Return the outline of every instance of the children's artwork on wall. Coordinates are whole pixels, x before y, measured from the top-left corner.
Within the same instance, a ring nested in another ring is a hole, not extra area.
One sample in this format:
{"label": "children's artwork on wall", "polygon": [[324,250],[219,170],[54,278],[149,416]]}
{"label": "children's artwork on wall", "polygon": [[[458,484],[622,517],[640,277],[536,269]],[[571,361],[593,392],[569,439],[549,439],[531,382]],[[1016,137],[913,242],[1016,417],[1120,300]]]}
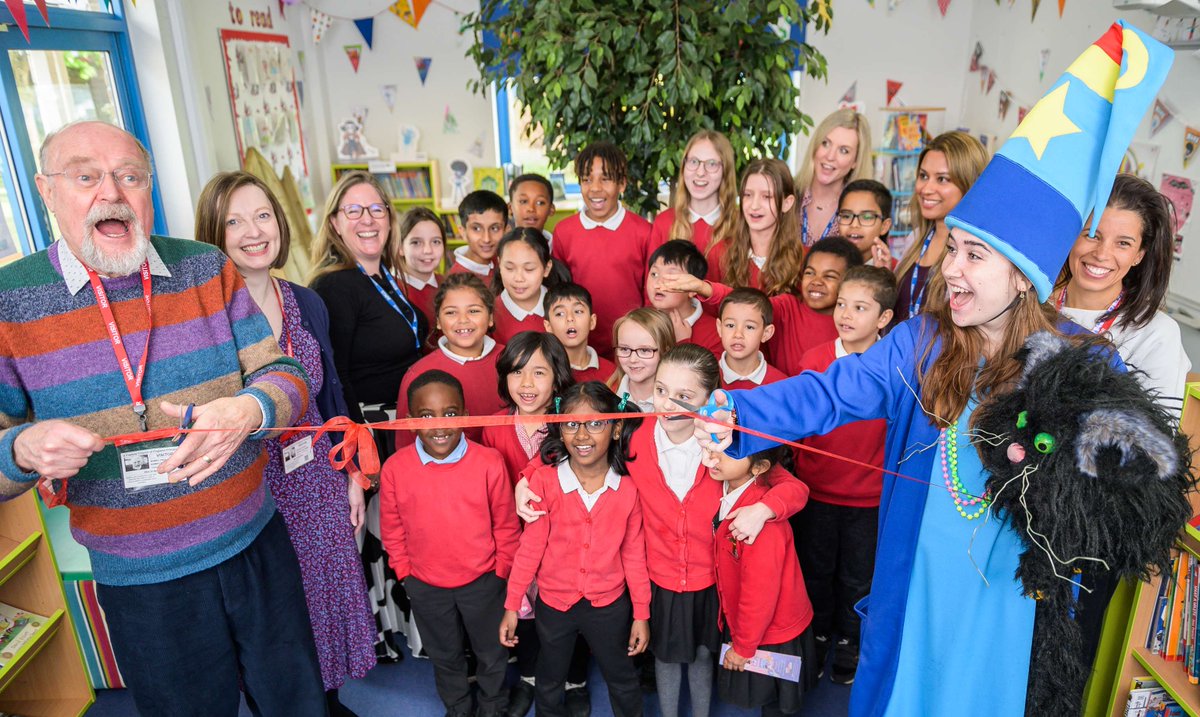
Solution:
{"label": "children's artwork on wall", "polygon": [[418,147],[421,135],[420,131],[417,127],[410,125],[400,125],[398,128],[398,149],[394,159],[398,162],[414,161],[418,160],[419,151]]}
{"label": "children's artwork on wall", "polygon": [[470,148],[468,148],[468,152],[477,158],[482,159],[484,152],[483,139],[482,135],[476,137]]}
{"label": "children's artwork on wall", "polygon": [[1200,144],[1200,130],[1187,125],[1184,135],[1184,143],[1183,162],[1184,168],[1187,168],[1196,152],[1198,144]]}
{"label": "children's artwork on wall", "polygon": [[1124,173],[1130,173],[1152,183],[1155,176],[1156,165],[1160,149],[1159,144],[1140,142],[1132,142],[1126,152],[1118,171]]}
{"label": "children's artwork on wall", "polygon": [[1183,252],[1183,240],[1181,229],[1189,219],[1195,191],[1191,179],[1168,174],[1164,174],[1160,184],[1160,191],[1170,202],[1174,210],[1174,255],[1176,260],[1181,260]]}
{"label": "children's artwork on wall", "polygon": [[300,188],[302,201],[307,209],[313,206],[300,113],[300,88],[294,74],[288,36],[224,29],[220,33],[230,105],[233,111],[234,131],[240,164],[244,160],[249,149],[256,148],[279,176],[289,167]]}
{"label": "children's artwork on wall", "polygon": [[474,169],[474,188],[477,190],[487,190],[498,194],[502,196],[505,194],[504,189],[504,178],[503,169],[496,167],[482,167]]}
{"label": "children's artwork on wall", "polygon": [[414,60],[422,86],[426,85],[426,80],[428,75],[432,60],[430,57],[415,57]]}
{"label": "children's artwork on wall", "polygon": [[455,159],[450,161],[449,166],[451,173],[452,199],[453,205],[457,206],[466,196],[470,192],[473,179],[471,163],[463,159]]}
{"label": "children's artwork on wall", "polygon": [[1048,58],[1050,54],[1050,48],[1045,48],[1039,51],[1039,82],[1043,82],[1045,72],[1048,62]]}
{"label": "children's artwork on wall", "polygon": [[381,93],[390,112],[394,112],[394,108],[398,91],[397,85],[393,84],[385,84],[380,86]]}
{"label": "children's artwork on wall", "polygon": [[1150,137],[1153,138],[1164,126],[1170,122],[1173,114],[1165,102],[1160,98],[1156,98],[1153,109],[1150,127]]}
{"label": "children's artwork on wall", "polygon": [[457,134],[458,130],[458,124],[456,119],[452,112],[449,103],[445,107],[443,125],[443,134]]}
{"label": "children's artwork on wall", "polygon": [[378,158],[380,154],[379,150],[370,144],[366,139],[364,133],[366,109],[361,107],[352,109],[351,116],[340,121],[337,127],[339,134],[337,146],[338,159],[342,161],[357,162]]}

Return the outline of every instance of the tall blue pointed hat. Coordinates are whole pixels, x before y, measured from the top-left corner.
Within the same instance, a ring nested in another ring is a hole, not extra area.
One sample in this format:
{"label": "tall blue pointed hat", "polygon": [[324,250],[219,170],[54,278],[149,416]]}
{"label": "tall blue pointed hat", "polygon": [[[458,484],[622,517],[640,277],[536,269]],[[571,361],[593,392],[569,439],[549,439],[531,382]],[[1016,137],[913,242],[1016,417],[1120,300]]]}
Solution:
{"label": "tall blue pointed hat", "polygon": [[1094,234],[1108,200],[1117,171],[1131,139],[1165,79],[1174,58],[1173,50],[1123,21],[1118,21],[1069,66],[1048,93],[1039,100],[989,163],[976,182],[946,218],[947,225],[974,234],[1012,261],[1031,281],[1041,302],[1047,301],[1057,277],[1086,220],[1091,216],[1089,234]]}

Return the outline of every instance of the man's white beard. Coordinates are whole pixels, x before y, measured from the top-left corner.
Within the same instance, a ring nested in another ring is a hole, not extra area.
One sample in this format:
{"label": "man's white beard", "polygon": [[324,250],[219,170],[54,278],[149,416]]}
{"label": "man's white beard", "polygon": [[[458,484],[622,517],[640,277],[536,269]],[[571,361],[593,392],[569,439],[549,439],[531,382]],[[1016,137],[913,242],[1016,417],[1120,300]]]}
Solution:
{"label": "man's white beard", "polygon": [[[149,243],[144,227],[137,216],[127,204],[113,204],[94,207],[85,218],[85,228],[81,249],[83,262],[99,273],[112,277],[130,275],[138,271],[147,256]],[[94,240],[97,223],[109,219],[116,219],[126,223],[135,240],[134,246],[124,253],[114,255],[106,253],[98,247]]]}

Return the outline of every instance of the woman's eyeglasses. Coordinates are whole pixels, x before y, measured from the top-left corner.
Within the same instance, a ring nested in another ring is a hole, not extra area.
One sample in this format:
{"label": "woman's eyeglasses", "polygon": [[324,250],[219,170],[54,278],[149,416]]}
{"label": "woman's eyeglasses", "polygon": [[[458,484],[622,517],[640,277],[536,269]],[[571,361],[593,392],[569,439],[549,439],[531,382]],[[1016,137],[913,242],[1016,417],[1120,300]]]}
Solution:
{"label": "woman's eyeglasses", "polygon": [[722,168],[722,162],[718,159],[712,159],[702,160],[692,157],[685,159],[684,165],[687,170],[694,172],[703,166],[707,172],[716,172]]}
{"label": "woman's eyeglasses", "polygon": [[587,422],[568,421],[560,423],[561,433],[565,435],[574,435],[578,433],[581,427],[585,429],[587,433],[594,435],[602,433],[608,426],[610,422],[609,420],[592,420]]}
{"label": "woman's eyeglasses", "polygon": [[869,211],[862,212],[857,214],[850,211],[840,211],[837,215],[839,223],[843,225],[850,225],[857,218],[861,226],[866,227],[875,225],[881,217],[880,213]]}
{"label": "woman's eyeglasses", "polygon": [[355,220],[361,218],[365,210],[369,212],[372,217],[377,218],[383,218],[387,216],[389,209],[387,205],[379,203],[375,203],[365,207],[357,204],[352,204],[342,205],[339,209],[348,219]]}
{"label": "woman's eyeglasses", "polygon": [[626,346],[616,346],[614,350],[616,356],[623,358],[627,358],[634,354],[643,359],[652,359],[658,352],[659,348],[634,348]]}

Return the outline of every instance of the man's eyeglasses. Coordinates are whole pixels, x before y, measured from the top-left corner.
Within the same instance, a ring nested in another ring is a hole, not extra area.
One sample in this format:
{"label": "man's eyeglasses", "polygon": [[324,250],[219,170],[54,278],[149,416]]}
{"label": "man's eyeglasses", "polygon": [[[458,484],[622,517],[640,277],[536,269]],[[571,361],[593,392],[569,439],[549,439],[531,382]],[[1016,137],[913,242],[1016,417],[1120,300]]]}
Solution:
{"label": "man's eyeglasses", "polygon": [[879,221],[881,217],[880,213],[869,211],[862,212],[857,214],[850,211],[840,211],[837,215],[839,223],[843,225],[850,225],[857,218],[861,226],[866,227],[873,226]]}
{"label": "man's eyeglasses", "polygon": [[149,170],[138,168],[123,168],[107,172],[92,168],[82,168],[58,172],[42,173],[48,177],[63,176],[74,184],[78,189],[92,189],[101,185],[107,176],[112,176],[115,183],[122,190],[142,190],[149,187],[152,174]]}
{"label": "man's eyeglasses", "polygon": [[718,159],[701,160],[693,157],[690,157],[685,160],[684,165],[686,169],[693,172],[697,171],[702,164],[707,172],[716,172],[722,168],[722,162]]}
{"label": "man's eyeglasses", "polygon": [[569,421],[560,423],[561,433],[564,435],[575,435],[583,427],[589,434],[596,435],[601,433],[609,426],[610,420],[592,420],[587,422]]}
{"label": "man's eyeglasses", "polygon": [[623,358],[627,358],[634,354],[643,359],[652,359],[658,352],[659,348],[634,348],[626,346],[616,346],[614,350],[616,356]]}
{"label": "man's eyeglasses", "polygon": [[389,209],[387,205],[379,203],[374,203],[365,207],[357,204],[352,204],[342,205],[339,209],[348,219],[355,220],[361,218],[365,210],[369,212],[372,217],[377,218],[383,218],[388,215]]}

